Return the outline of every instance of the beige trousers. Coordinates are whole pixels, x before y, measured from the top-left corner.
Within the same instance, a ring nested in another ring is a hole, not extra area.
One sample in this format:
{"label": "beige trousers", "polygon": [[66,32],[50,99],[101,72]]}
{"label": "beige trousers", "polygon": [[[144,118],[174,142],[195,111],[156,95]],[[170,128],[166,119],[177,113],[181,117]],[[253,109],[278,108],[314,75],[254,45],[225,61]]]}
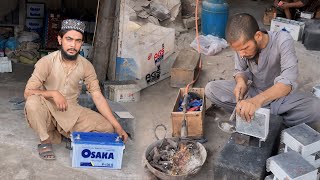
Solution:
{"label": "beige trousers", "polygon": [[46,104],[46,99],[40,96],[36,95],[28,96],[25,107],[25,111],[26,119],[30,127],[35,130],[35,132],[39,135],[41,142],[50,138],[51,142],[56,144],[61,142],[61,135],[66,137],[70,137],[70,133],[75,131],[84,132],[114,132],[114,129],[110,122],[106,119],[100,114],[87,108],[83,108],[77,121],[73,127],[70,132],[65,132],[63,129],[63,124],[58,124],[54,117],[52,115],[49,109]]}

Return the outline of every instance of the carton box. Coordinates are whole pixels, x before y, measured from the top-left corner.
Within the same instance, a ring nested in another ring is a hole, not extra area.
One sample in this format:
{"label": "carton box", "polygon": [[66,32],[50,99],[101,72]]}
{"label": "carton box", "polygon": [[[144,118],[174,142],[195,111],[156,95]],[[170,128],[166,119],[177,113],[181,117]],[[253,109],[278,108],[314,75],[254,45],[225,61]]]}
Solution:
{"label": "carton box", "polygon": [[136,102],[140,100],[140,92],[141,88],[139,87],[135,81],[131,80],[132,81],[108,81],[104,83],[104,93],[105,97],[115,102]]}
{"label": "carton box", "polygon": [[177,53],[173,53],[167,58],[161,61],[159,65],[153,67],[152,69],[145,73],[144,77],[138,78],[135,76],[136,72],[140,71],[137,66],[136,61],[132,58],[117,58],[116,71],[118,72],[116,72],[118,79],[116,80],[120,81],[133,80],[137,83],[140,88],[140,90],[157,83],[158,82],[169,77],[170,77],[170,71],[173,64],[174,63],[177,56]]}
{"label": "carton box", "polygon": [[[201,105],[200,111],[195,111],[187,112],[186,115],[188,137],[194,138],[198,138],[202,137],[204,133],[203,130],[203,119],[204,121],[206,107],[205,106],[206,103],[205,98],[204,88],[192,88],[188,90],[190,91],[188,92],[193,92],[198,94],[203,100],[202,107]],[[178,112],[179,104],[180,100],[183,99],[183,95],[185,94],[186,90],[185,88],[180,88],[173,110],[171,113],[172,125],[173,132],[172,135],[174,137],[180,137],[181,131],[181,124],[183,120],[184,116],[183,112]]]}
{"label": "carton box", "polygon": [[111,133],[82,132],[73,132],[71,137],[72,143],[71,142],[72,149],[71,153],[72,161],[72,167],[83,168],[95,168],[116,169],[121,169],[123,153],[125,146],[121,139],[117,134]]}
{"label": "carton box", "polygon": [[0,57],[0,73],[7,72],[12,72],[12,64],[10,60],[9,61],[8,57]]}
{"label": "carton box", "polygon": [[314,12],[307,12],[303,11],[302,13],[301,11],[300,17],[303,18],[308,19],[312,19],[314,16]]}
{"label": "carton box", "polygon": [[45,4],[41,3],[27,3],[27,7],[26,11],[28,19],[29,18],[44,18],[44,16]]}
{"label": "carton box", "polygon": [[301,40],[302,37],[304,32],[305,24],[304,22],[301,22],[287,19],[279,17],[277,17],[271,21],[271,24],[270,31],[279,31],[283,30],[284,31],[288,31],[294,40],[299,41],[297,40]]}
{"label": "carton box", "polygon": [[146,76],[154,71],[157,71],[157,67],[161,68],[161,63],[167,59],[170,55],[174,53],[175,30],[171,28],[167,28],[149,23],[134,30],[128,31],[124,37],[119,39],[119,44],[121,44],[120,50],[118,53],[116,63],[116,80],[127,80],[142,79],[147,78]]}

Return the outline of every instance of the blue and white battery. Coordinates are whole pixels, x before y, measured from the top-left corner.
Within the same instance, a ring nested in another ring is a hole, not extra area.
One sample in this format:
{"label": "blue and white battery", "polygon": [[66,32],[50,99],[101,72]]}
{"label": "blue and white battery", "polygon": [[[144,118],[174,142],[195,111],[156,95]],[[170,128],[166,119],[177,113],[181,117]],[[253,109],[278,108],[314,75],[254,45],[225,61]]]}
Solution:
{"label": "blue and white battery", "polygon": [[125,146],[122,140],[118,135],[119,134],[111,133],[85,132],[73,132],[71,137],[72,143],[71,142],[72,149],[71,153],[72,161],[72,167],[83,168],[95,168],[116,169],[121,169],[123,153],[125,148]]}

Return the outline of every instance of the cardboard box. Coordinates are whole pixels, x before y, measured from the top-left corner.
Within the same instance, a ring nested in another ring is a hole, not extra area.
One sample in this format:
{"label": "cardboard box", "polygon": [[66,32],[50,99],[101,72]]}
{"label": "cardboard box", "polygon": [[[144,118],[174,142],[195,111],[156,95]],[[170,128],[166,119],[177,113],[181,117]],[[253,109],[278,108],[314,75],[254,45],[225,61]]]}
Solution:
{"label": "cardboard box", "polygon": [[12,72],[12,65],[11,60],[8,59],[8,57],[0,57],[0,73],[7,72]]}
{"label": "cardboard box", "polygon": [[71,137],[72,143],[71,142],[72,149],[71,153],[72,161],[72,167],[83,168],[95,168],[116,169],[121,169],[123,153],[125,146],[118,134],[112,133],[107,133],[85,132],[73,132]]}
{"label": "cardboard box", "polygon": [[[186,114],[188,137],[195,138],[199,138],[203,136],[204,135],[203,128],[203,121],[204,121],[206,106],[205,108],[206,102],[204,88],[192,88],[188,90],[190,91],[188,92],[194,92],[198,94],[203,100],[202,106],[199,111],[195,111],[187,112]],[[172,136],[175,137],[180,137],[181,129],[181,124],[183,120],[184,116],[183,112],[179,112],[177,111],[179,107],[179,102],[183,97],[184,94],[186,90],[185,88],[181,88],[178,95],[172,113],[171,111],[172,127],[173,131]]]}
{"label": "cardboard box", "polygon": [[117,76],[119,81],[129,80],[133,80],[137,83],[141,90],[142,89],[143,89],[169,77],[170,77],[170,71],[173,64],[174,63],[177,56],[177,53],[172,53],[168,58],[161,61],[159,65],[156,66],[144,75],[144,77],[140,78],[142,79],[136,78],[135,74],[139,71],[135,60],[131,58],[117,58],[116,69]]}
{"label": "cardboard box", "polygon": [[161,66],[161,63],[167,59],[170,55],[174,53],[175,30],[171,28],[167,28],[149,23],[136,29],[125,32],[126,36],[119,38],[120,48],[118,52],[116,64],[116,80],[125,80],[142,79],[147,78],[146,76],[154,71],[156,71],[158,66]]}
{"label": "cardboard box", "polygon": [[306,11],[302,12],[301,11],[300,16],[301,18],[310,19],[312,19],[314,16],[314,12],[304,12]]}
{"label": "cardboard box", "polygon": [[43,3],[27,3],[27,11],[26,9],[27,17],[30,18],[44,18],[44,16],[45,4]]}
{"label": "cardboard box", "polygon": [[108,81],[104,83],[104,91],[105,97],[115,102],[136,102],[140,100],[140,91],[142,89],[138,86],[136,82],[131,80],[132,81]]}
{"label": "cardboard box", "polygon": [[271,21],[271,24],[270,31],[288,31],[294,40],[298,41],[299,39],[300,41],[303,35],[305,26],[305,22],[301,22],[287,19],[279,17],[277,17]]}

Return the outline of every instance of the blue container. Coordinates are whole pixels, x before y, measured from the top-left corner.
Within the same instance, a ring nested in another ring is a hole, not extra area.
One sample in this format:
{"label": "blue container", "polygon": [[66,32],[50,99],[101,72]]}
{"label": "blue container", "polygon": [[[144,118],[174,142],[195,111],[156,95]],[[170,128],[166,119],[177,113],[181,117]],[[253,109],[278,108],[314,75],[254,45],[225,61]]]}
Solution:
{"label": "blue container", "polygon": [[229,7],[227,3],[223,0],[204,0],[202,3],[202,14],[201,21],[202,33],[205,35],[211,34],[211,35],[220,37],[221,38],[225,38],[225,32],[226,24],[228,19]]}

